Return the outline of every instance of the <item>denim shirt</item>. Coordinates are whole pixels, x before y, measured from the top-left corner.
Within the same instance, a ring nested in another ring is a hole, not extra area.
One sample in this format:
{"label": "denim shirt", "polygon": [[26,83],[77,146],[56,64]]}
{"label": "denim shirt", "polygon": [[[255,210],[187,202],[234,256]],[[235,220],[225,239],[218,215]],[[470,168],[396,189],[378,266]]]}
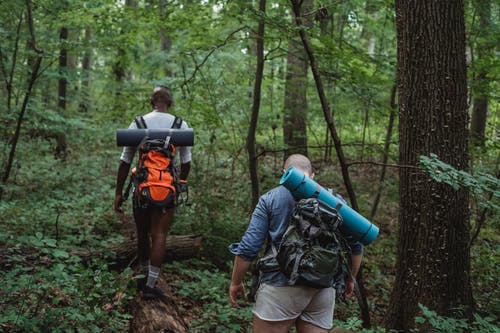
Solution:
{"label": "denim shirt", "polygon": [[[257,205],[254,210],[248,227],[240,242],[229,245],[229,251],[247,261],[251,261],[257,257],[266,239],[269,239],[266,246],[265,254],[271,253],[271,242],[278,249],[282,237],[288,226],[289,220],[295,206],[296,202],[290,191],[283,186],[278,186],[261,196]],[[288,285],[288,278],[279,271],[261,273],[260,282],[275,286],[283,286]],[[350,246],[353,254],[361,254],[363,251],[363,245],[348,235],[345,236]]]}

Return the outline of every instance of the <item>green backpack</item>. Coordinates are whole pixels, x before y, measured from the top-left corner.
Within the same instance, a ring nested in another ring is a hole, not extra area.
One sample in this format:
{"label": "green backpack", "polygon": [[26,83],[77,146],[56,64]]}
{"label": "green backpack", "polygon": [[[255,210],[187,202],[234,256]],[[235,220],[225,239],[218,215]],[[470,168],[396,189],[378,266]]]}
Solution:
{"label": "green backpack", "polygon": [[289,285],[304,285],[319,288],[333,287],[344,263],[343,254],[349,248],[344,238],[337,233],[337,229],[342,223],[342,219],[336,209],[317,199],[311,198],[300,200],[292,213],[289,225],[281,240],[279,248],[273,250],[281,271],[289,280]]}

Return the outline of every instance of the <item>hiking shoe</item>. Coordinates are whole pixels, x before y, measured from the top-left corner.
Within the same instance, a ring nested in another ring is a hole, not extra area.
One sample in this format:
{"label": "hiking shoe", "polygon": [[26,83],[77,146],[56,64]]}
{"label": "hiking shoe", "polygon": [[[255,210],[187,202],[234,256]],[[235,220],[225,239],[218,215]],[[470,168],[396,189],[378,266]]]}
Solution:
{"label": "hiking shoe", "polygon": [[147,273],[146,275],[142,274],[140,274],[132,278],[135,280],[136,286],[138,291],[142,291],[146,285],[147,281]]}
{"label": "hiking shoe", "polygon": [[137,290],[141,291],[144,290],[144,289],[146,285],[147,280],[144,276],[144,278],[140,278],[136,279],[137,289]]}
{"label": "hiking shoe", "polygon": [[142,298],[145,299],[158,299],[165,298],[165,295],[162,290],[156,287],[154,287],[152,288],[146,285],[144,285],[144,287],[142,289]]}

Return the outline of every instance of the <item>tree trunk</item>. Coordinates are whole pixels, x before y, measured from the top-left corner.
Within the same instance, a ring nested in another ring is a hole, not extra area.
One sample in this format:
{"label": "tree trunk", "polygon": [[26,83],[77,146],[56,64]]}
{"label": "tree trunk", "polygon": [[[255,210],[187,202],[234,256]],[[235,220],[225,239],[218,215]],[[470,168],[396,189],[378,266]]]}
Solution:
{"label": "tree trunk", "polygon": [[67,82],[67,73],[68,55],[67,48],[68,34],[68,30],[66,27],[62,27],[59,34],[60,40],[59,65],[58,95],[58,106],[62,111],[66,111],[66,104]]}
{"label": "tree trunk", "polygon": [[82,61],[81,90],[81,99],[79,105],[79,111],[85,113],[89,111],[91,106],[90,103],[90,94],[91,72],[92,50],[90,46],[92,37],[92,33],[90,28],[85,28],[85,40],[86,48],[83,55]]}
{"label": "tree trunk", "polygon": [[[398,103],[400,111],[399,131],[400,135],[400,165],[417,165],[419,156],[434,153],[442,160],[459,170],[468,169],[467,96],[465,49],[465,30],[463,1],[396,0],[397,47],[398,53]],[[395,281],[386,318],[387,328],[408,331],[414,327],[414,319],[419,310],[419,303],[443,315],[471,318],[472,308],[472,295],[470,283],[469,224],[469,195],[465,189],[455,190],[449,186],[432,180],[428,174],[412,168],[400,168],[400,203],[398,248]]]}
{"label": "tree trunk", "polygon": [[265,15],[266,7],[266,0],[259,0],[259,10],[263,17],[259,20],[257,36],[256,37],[256,51],[257,63],[254,87],[253,96],[253,101],[251,119],[246,141],[249,161],[249,169],[252,186],[252,207],[257,204],[259,196],[259,182],[257,169],[258,163],[256,151],[256,143],[255,136],[258,120],[260,105],[261,93],[261,89],[264,67],[264,42],[265,24],[263,16]]}
{"label": "tree trunk", "polygon": [[[171,37],[167,34],[166,30],[163,26],[160,30],[160,42],[161,50],[167,54],[171,52],[172,42]],[[166,22],[168,18],[167,11],[168,0],[160,0],[160,18],[161,22]],[[172,76],[172,72],[170,69],[168,62],[165,62],[164,74],[167,78]]]}
{"label": "tree trunk", "polygon": [[[203,236],[195,235],[167,235],[165,254],[164,257],[164,261],[180,260],[184,259],[193,258],[197,256],[201,248]],[[104,254],[110,252],[115,255],[115,265],[118,267],[125,267],[131,264],[135,260],[136,252],[136,237],[127,239],[123,243],[114,244],[104,249],[100,249],[93,251],[84,251],[74,252],[73,254],[81,258],[85,261],[95,258],[104,257]]]}
{"label": "tree trunk", "polygon": [[373,33],[373,29],[370,25],[371,21],[374,20],[374,17],[378,10],[376,2],[372,0],[366,0],[365,5],[365,11],[364,15],[365,17],[360,38],[363,46],[366,50],[367,54],[374,55],[375,51],[375,45],[376,41],[375,37]]}
{"label": "tree trunk", "polygon": [[390,106],[390,113],[386,135],[384,147],[382,166],[381,175],[380,173],[379,183],[376,195],[372,205],[370,216],[370,220],[374,220],[373,219],[376,213],[382,192],[385,178],[390,149],[390,145],[392,136],[394,121],[396,117],[396,110],[397,106],[395,101],[397,86],[396,82],[391,89]]}
{"label": "tree trunk", "polygon": [[475,64],[478,69],[473,82],[473,106],[471,124],[471,131],[472,143],[478,145],[484,145],[486,124],[488,109],[489,83],[488,76],[488,71],[492,70],[483,62],[491,57],[493,48],[490,45],[491,42],[487,42],[487,36],[490,24],[491,10],[491,2],[487,0],[482,1],[475,1],[475,7],[479,16],[479,37],[476,47],[477,53],[477,57]]}
{"label": "tree trunk", "polygon": [[[26,89],[21,107],[18,116],[15,131],[12,140],[11,148],[8,157],[6,165],[2,175],[1,181],[2,185],[6,184],[9,178],[12,167],[19,138],[22,124],[24,117],[31,95],[32,90],[38,75],[42,59],[42,51],[37,47],[32,12],[32,5],[31,0],[26,0],[27,14],[27,24],[30,35],[28,43],[29,47],[34,54],[36,54],[36,58],[31,61],[31,74],[28,80]],[[0,200],[3,193],[2,191],[3,187],[0,187]]]}
{"label": "tree trunk", "polygon": [[[307,76],[308,70],[307,57],[299,39],[295,36],[290,36],[288,44],[287,67],[286,72],[283,126],[283,137],[285,148],[285,160],[290,154],[298,153],[307,156],[307,103]],[[305,12],[312,8],[312,0],[304,0],[302,10]],[[310,19],[304,19],[303,21],[306,26],[310,26],[312,23]]]}
{"label": "tree trunk", "polygon": [[[339,136],[338,136],[332,117],[329,105],[326,98],[321,78],[311,45],[304,29],[300,28],[299,33],[305,50],[309,60],[311,69],[314,77],[318,94],[322,107],[325,119],[333,139],[343,176],[344,182],[350,198],[352,208],[359,211],[355,194],[351,182],[346,161],[343,152]],[[358,300],[362,315],[363,327],[367,328],[371,326],[370,314],[369,313],[365,289],[362,283],[362,266],[358,274],[360,278],[359,284],[360,290],[360,296]],[[297,28],[302,26],[302,22],[300,6],[301,2],[298,0],[291,0],[292,8],[294,12]]]}
{"label": "tree trunk", "polygon": [[[69,33],[67,27],[62,27],[60,31],[60,41],[59,66],[58,93],[58,107],[60,111],[66,111],[67,101],[67,85],[68,63],[68,55],[67,46]],[[66,136],[64,132],[60,132],[56,137],[56,150],[55,154],[56,158],[62,158],[65,156],[67,147]]]}
{"label": "tree trunk", "polygon": [[157,287],[161,289],[166,296],[160,299],[148,300],[143,300],[138,293],[130,305],[132,318],[130,322],[129,332],[134,333],[168,332],[171,333],[188,333],[190,329],[184,320],[177,306],[173,300],[174,298],[166,282],[160,277],[157,282]]}
{"label": "tree trunk", "polygon": [[[357,211],[359,210],[356,198],[350,178],[340,139],[333,121],[329,105],[325,95],[324,89],[321,77],[319,72],[318,65],[315,59],[313,51],[308,38],[304,30],[300,28],[299,32],[304,48],[306,52],[315,81],[318,94],[321,104],[324,116],[334,142],[342,173],[345,186],[350,198],[351,207]],[[295,15],[297,28],[302,26],[300,6],[301,1],[297,0],[291,0],[293,10]]]}

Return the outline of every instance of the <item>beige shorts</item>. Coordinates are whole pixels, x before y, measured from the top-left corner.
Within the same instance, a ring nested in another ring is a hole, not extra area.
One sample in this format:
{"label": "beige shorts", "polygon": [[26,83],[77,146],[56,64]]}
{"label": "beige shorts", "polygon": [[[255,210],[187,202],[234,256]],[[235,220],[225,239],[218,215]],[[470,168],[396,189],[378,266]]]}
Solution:
{"label": "beige shorts", "polygon": [[287,286],[279,287],[262,284],[259,288],[256,295],[256,301],[253,310],[253,314],[259,318],[266,321],[281,321],[299,318],[314,325],[324,329],[330,329],[333,325],[333,316],[335,301],[335,290],[332,288],[327,288],[319,289],[302,286]]}

